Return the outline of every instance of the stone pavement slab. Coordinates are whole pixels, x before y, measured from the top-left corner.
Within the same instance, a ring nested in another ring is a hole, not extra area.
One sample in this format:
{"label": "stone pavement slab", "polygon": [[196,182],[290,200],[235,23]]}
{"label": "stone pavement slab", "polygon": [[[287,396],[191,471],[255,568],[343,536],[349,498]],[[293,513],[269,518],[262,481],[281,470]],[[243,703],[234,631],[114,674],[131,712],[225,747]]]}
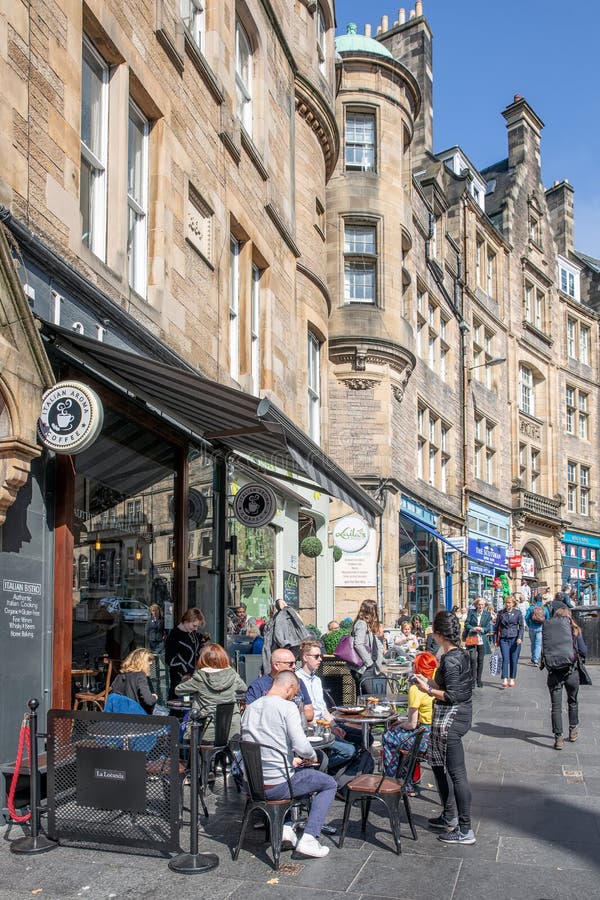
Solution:
{"label": "stone pavement slab", "polygon": [[[337,848],[337,837],[323,838],[331,853],[323,860],[295,859],[289,851],[282,854],[282,870],[277,874],[270,866],[271,853],[262,831],[250,829],[237,863],[230,856],[238,835],[243,801],[229,780],[226,793],[219,775],[209,798],[210,818],[200,826],[200,850],[217,852],[221,867],[207,875],[185,876],[169,872],[166,859],[62,846],[40,857],[19,857],[9,853],[9,841],[23,834],[19,826],[0,830],[0,900],[35,898],[105,900],[165,900],[174,896],[178,900],[207,895],[213,900],[337,900],[381,900],[392,897],[402,900],[492,900],[570,900],[575,896],[600,897],[600,667],[591,667],[594,686],[580,689],[581,739],[555,752],[550,727],[550,705],[544,674],[531,666],[521,664],[516,689],[501,691],[498,681],[484,676],[485,687],[475,693],[473,727],[464,741],[473,795],[473,825],[478,840],[474,846],[442,845],[427,827],[426,818],[440,813],[431,771],[424,767],[420,796],[411,801],[419,841],[414,841],[403,823],[402,855],[395,855],[387,819],[374,804],[364,840],[360,832],[359,811],[355,809],[343,850]],[[330,812],[329,821],[340,826],[344,806],[336,801]],[[188,829],[182,829],[182,844],[188,845]]]}

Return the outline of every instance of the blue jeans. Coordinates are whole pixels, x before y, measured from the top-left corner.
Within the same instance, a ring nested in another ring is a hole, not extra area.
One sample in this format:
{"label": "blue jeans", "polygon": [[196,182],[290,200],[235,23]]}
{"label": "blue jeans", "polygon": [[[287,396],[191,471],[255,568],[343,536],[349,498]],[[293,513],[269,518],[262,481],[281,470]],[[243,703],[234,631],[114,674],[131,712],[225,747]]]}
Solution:
{"label": "blue jeans", "polygon": [[341,739],[336,739],[329,749],[328,754],[329,758],[327,767],[329,771],[337,768],[350,762],[356,754],[357,750],[356,746],[347,740]]}
{"label": "blue jeans", "polygon": [[529,627],[529,633],[531,645],[531,658],[534,663],[539,663],[541,653],[542,641],[542,629],[541,625],[536,627]]}
{"label": "blue jeans", "polygon": [[[294,797],[298,798],[313,794],[309,816],[304,831],[318,839],[328,811],[334,799],[337,788],[337,784],[333,777],[312,768],[301,767],[293,771],[291,778]],[[283,799],[289,797],[289,789],[286,781],[265,790],[269,800]]]}
{"label": "blue jeans", "polygon": [[505,679],[509,678],[514,679],[516,676],[518,661],[520,653],[521,645],[517,643],[517,637],[512,638],[500,638],[500,649],[502,657],[502,678]]}

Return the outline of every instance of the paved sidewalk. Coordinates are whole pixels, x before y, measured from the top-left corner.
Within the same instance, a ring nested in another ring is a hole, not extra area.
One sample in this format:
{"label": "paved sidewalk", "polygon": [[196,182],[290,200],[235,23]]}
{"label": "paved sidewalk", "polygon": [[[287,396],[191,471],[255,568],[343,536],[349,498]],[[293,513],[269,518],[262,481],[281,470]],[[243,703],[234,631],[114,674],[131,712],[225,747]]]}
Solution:
{"label": "paved sidewalk", "polygon": [[[350,900],[394,898],[401,900],[569,900],[576,897],[600,897],[600,709],[599,705],[600,667],[590,667],[595,686],[580,689],[581,739],[561,752],[554,751],[550,727],[549,701],[544,674],[524,662],[515,689],[501,690],[497,679],[486,678],[485,688],[476,692],[474,725],[466,740],[473,799],[473,820],[477,845],[456,848],[442,845],[426,827],[426,818],[440,813],[430,771],[424,770],[422,796],[412,801],[419,838],[415,843],[403,825],[402,856],[393,854],[387,821],[371,813],[366,842],[360,838],[359,807],[355,809],[344,849],[336,849],[337,838],[324,838],[332,848],[325,860],[294,860],[289,853],[283,853],[284,868],[276,874],[267,862],[270,856],[260,831],[251,831],[237,863],[231,860],[230,848],[235,844],[239,828],[241,803],[230,780],[226,796],[219,777],[209,804],[211,815],[200,835],[200,849],[218,853],[221,867],[208,875],[184,876],[171,873],[162,859],[63,847],[39,857],[18,857],[10,853],[8,841],[22,834],[20,827],[0,830],[0,900],[20,898],[139,898],[194,897],[288,900]],[[341,824],[342,803],[335,802],[328,821]]]}

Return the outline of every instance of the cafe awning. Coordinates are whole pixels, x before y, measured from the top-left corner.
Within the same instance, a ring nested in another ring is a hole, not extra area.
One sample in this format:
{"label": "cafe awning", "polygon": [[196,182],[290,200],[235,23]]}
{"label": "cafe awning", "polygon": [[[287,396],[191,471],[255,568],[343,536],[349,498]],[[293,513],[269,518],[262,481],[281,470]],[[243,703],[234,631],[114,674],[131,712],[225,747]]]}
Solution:
{"label": "cafe awning", "polygon": [[131,399],[141,403],[151,412],[162,417],[173,427],[184,432],[193,441],[208,442],[245,455],[258,462],[276,478],[278,470],[307,477],[325,493],[341,500],[373,525],[375,517],[381,514],[381,508],[373,498],[326,454],[273,403],[266,398],[261,399],[206,378],[191,368],[178,367],[62,329],[44,322],[43,333],[50,345],[48,349]]}

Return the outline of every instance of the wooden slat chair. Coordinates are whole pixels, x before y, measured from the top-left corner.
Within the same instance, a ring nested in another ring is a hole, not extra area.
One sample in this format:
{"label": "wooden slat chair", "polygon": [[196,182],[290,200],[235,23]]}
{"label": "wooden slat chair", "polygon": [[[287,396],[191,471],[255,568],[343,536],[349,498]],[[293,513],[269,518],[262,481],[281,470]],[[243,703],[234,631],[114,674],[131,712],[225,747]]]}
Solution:
{"label": "wooden slat chair", "polygon": [[73,709],[75,710],[86,707],[87,708],[91,707],[103,711],[110,690],[113,668],[113,661],[109,659],[107,664],[106,677],[104,687],[100,693],[84,692],[79,692],[75,694],[74,704]]}

